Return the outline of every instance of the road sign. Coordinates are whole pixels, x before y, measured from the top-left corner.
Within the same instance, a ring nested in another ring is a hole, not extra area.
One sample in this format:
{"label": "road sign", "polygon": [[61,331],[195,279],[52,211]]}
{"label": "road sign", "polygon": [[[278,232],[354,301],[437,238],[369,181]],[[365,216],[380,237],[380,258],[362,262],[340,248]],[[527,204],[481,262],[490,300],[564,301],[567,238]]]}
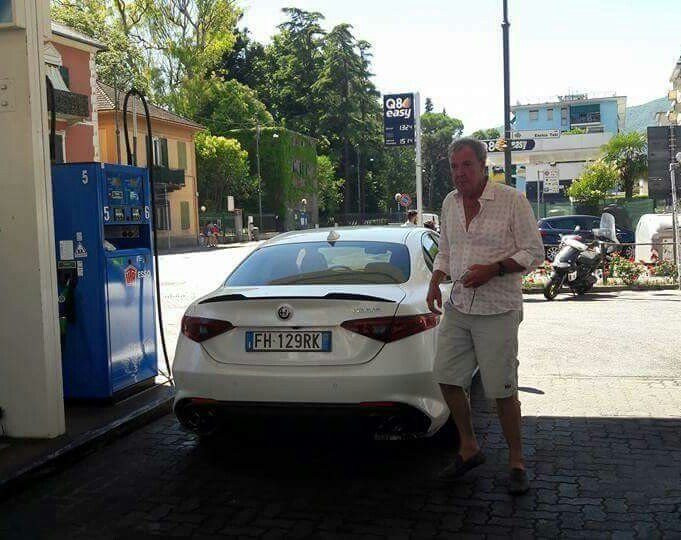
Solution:
{"label": "road sign", "polygon": [[396,94],[384,95],[383,100],[384,140],[385,146],[410,146],[415,144],[415,101],[413,93],[404,93],[402,94]]}
{"label": "road sign", "polygon": [[513,139],[526,139],[555,138],[559,138],[561,133],[559,129],[549,129],[545,130],[523,130],[513,131],[511,135]]}
{"label": "road sign", "polygon": [[410,206],[412,201],[410,196],[407,194],[403,194],[400,199],[399,204],[402,206],[406,208]]}
{"label": "road sign", "polygon": [[228,211],[230,212],[234,211],[235,206],[234,203],[234,198],[233,196],[229,196],[227,197],[227,201]]}
{"label": "road sign", "polygon": [[[510,142],[512,151],[528,151],[534,149],[535,145],[534,139],[512,139]],[[489,153],[503,152],[503,138],[499,138],[500,139],[483,140],[487,147]]]}
{"label": "road sign", "polygon": [[548,194],[555,194],[560,192],[559,171],[555,168],[551,168],[543,171],[543,177],[544,181],[543,188],[543,193]]}

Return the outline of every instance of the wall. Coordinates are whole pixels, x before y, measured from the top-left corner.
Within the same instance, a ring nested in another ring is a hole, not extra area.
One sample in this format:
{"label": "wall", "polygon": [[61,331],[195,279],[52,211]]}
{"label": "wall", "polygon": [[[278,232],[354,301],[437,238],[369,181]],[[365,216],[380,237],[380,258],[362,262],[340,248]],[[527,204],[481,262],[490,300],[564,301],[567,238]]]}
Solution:
{"label": "wall", "polygon": [[601,110],[601,122],[604,126],[604,132],[614,134],[618,133],[618,106],[616,101],[607,101],[601,103],[600,112]]}
{"label": "wall", "polygon": [[[157,230],[158,246],[163,249],[196,245],[198,241],[198,210],[195,148],[193,138],[196,131],[195,129],[156,120],[152,120],[153,137],[168,139],[169,168],[179,168],[177,141],[185,141],[187,157],[187,166],[185,170],[185,186],[168,194],[171,227],[170,231]],[[100,146],[103,162],[117,163],[117,155],[114,116],[112,111],[99,112],[99,128]],[[147,164],[145,142],[146,130],[143,114],[138,119],[138,164],[143,167]],[[189,218],[190,228],[183,230],[181,226],[181,205],[183,201],[188,202],[190,211]],[[122,162],[126,162],[125,142],[121,114],[119,122],[121,132],[120,143]],[[132,143],[132,119],[128,123],[131,145]]]}
{"label": "wall", "polygon": [[58,129],[65,131],[66,149],[65,161],[69,162],[94,161],[97,154],[95,146],[95,120],[92,105],[92,85],[93,79],[91,71],[91,56],[89,52],[67,46],[61,43],[53,42],[54,47],[58,50],[62,58],[62,65],[69,69],[69,88],[71,92],[88,96],[90,104],[90,115],[82,122],[68,126],[61,122]]}
{"label": "wall", "polygon": [[47,0],[26,0],[17,5],[24,10],[24,20],[28,21],[27,29],[0,29],[0,78],[9,88],[0,101],[0,132],[3,136],[0,152],[2,171],[0,175],[0,258],[3,262],[0,284],[0,343],[2,347],[0,358],[0,405],[6,411],[2,422],[6,435],[13,437],[56,437],[65,431],[57,306],[56,264],[48,146],[48,135],[43,41],[49,30]]}
{"label": "wall", "polygon": [[[535,121],[530,121],[529,114],[530,109],[523,108],[515,111],[516,121],[513,130],[536,130],[561,129],[561,106],[557,105],[550,106],[541,106],[533,107],[532,110],[538,110],[538,119]],[[553,116],[552,120],[547,120],[547,109],[553,110]]]}

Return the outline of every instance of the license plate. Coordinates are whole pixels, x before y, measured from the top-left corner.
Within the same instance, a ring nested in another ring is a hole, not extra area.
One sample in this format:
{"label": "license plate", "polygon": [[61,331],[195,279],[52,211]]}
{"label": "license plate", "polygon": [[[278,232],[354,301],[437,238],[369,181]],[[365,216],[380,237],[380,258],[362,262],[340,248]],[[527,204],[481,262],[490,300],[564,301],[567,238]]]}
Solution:
{"label": "license plate", "polygon": [[290,351],[299,352],[331,352],[331,331],[246,331],[246,352],[286,352]]}
{"label": "license plate", "polygon": [[570,272],[568,275],[568,281],[574,281],[577,277],[577,271],[573,272]]}

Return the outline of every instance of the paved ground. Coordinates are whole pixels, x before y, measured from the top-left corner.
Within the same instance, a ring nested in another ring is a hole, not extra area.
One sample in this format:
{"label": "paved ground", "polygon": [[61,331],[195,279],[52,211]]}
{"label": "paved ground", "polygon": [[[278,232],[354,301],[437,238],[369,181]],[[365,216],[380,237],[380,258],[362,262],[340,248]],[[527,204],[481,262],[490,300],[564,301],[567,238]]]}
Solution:
{"label": "paved ground", "polygon": [[[464,481],[445,486],[432,478],[451,458],[453,452],[446,436],[427,441],[366,443],[320,429],[300,432],[282,428],[263,436],[231,436],[207,444],[180,430],[172,417],[166,417],[36,483],[0,505],[0,538],[110,538],[150,535],[202,538],[457,538],[470,537],[681,538],[681,339],[678,335],[681,319],[681,298],[676,292],[603,294],[579,301],[565,297],[549,304],[537,296],[527,296],[522,330],[521,377],[527,459],[534,485],[529,495],[513,500],[505,492],[504,444],[490,403],[483,399],[479,386],[474,388],[475,424],[488,455],[488,463]],[[235,263],[234,253],[176,255],[163,270],[167,301],[179,313],[195,294],[209,291]],[[189,268],[196,281],[186,283],[178,277]],[[169,326],[179,322],[168,317]]]}

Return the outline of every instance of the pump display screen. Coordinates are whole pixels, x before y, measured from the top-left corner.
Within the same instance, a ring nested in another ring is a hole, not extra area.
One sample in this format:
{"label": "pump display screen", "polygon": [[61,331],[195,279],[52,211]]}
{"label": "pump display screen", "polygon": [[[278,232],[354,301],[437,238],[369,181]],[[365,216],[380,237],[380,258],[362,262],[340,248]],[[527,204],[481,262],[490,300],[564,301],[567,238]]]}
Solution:
{"label": "pump display screen", "polygon": [[148,204],[145,177],[136,172],[131,174],[127,171],[111,171],[105,178],[105,200],[102,211],[105,224],[109,224],[125,222],[144,222],[150,219],[150,208]]}
{"label": "pump display screen", "polygon": [[135,207],[131,209],[131,220],[134,221],[140,221],[141,219],[141,213],[140,208]]}

